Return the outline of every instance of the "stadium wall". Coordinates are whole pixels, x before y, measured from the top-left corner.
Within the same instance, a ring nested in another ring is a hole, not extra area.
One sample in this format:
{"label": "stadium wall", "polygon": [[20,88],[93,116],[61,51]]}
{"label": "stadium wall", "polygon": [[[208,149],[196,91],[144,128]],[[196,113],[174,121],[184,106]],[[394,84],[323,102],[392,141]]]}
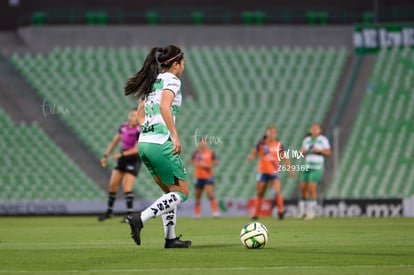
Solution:
{"label": "stadium wall", "polygon": [[[317,206],[316,210],[317,216],[328,217],[371,217],[375,218],[380,217],[414,217],[414,197],[403,199],[359,199],[355,200],[349,199],[336,199],[324,200],[322,204]],[[107,201],[101,201],[79,202],[75,201],[63,202],[44,201],[40,202],[5,202],[0,201],[0,215],[4,216],[45,215],[88,215],[101,213],[105,206]],[[219,201],[220,209],[223,216],[249,216],[249,204],[248,200],[237,199],[235,200],[225,200]],[[285,201],[286,217],[296,217],[299,212],[296,201],[292,200]],[[191,217],[193,213],[194,200],[188,200],[187,202],[179,206],[179,215]],[[125,200],[117,200],[115,205],[114,212],[120,214],[124,214]],[[153,202],[146,200],[135,200],[135,209],[144,209]],[[211,216],[209,202],[205,200],[202,204],[202,216]],[[270,208],[271,202],[267,201],[263,207],[271,216],[276,216],[276,211]]]}
{"label": "stadium wall", "polygon": [[114,26],[97,27],[73,26],[53,26],[25,27],[18,30],[18,37],[33,51],[47,51],[55,47],[84,47],[88,46],[101,47],[127,47],[131,46],[140,47],[152,47],[156,45],[164,45],[174,43],[182,47],[191,46],[217,46],[221,47],[232,46],[240,46],[245,47],[249,46],[268,47],[277,46],[281,47],[286,46],[311,46],[315,47],[320,46],[347,47],[350,51],[353,47],[353,26],[263,26],[259,28],[252,26],[222,26]]}

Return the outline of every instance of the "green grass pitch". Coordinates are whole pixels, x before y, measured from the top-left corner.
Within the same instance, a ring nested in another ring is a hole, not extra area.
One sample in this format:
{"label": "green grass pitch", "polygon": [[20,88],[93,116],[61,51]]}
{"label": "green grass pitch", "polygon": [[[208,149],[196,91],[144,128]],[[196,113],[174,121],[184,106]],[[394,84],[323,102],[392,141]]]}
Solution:
{"label": "green grass pitch", "polygon": [[95,217],[2,217],[0,221],[0,274],[66,274],[73,273],[98,274],[267,274],[414,274],[414,219],[402,218],[380,218],[376,219],[358,218],[321,218],[311,221],[300,221],[292,219],[281,221],[269,218],[259,220],[269,228],[269,243],[265,249],[249,250],[243,247],[239,239],[240,230],[249,220],[245,218],[202,218],[198,220],[183,218],[178,219],[177,232],[194,242],[190,249],[165,250],[161,219],[155,219],[148,222],[142,232],[142,245],[137,247],[129,236],[129,225],[119,223],[120,217],[99,224]]}

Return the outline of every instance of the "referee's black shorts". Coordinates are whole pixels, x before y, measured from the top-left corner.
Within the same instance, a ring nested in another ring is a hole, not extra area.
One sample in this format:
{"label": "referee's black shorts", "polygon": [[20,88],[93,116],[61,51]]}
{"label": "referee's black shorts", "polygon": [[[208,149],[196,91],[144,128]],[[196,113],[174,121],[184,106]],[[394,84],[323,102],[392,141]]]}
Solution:
{"label": "referee's black shorts", "polygon": [[124,156],[119,158],[116,165],[114,169],[125,173],[129,173],[135,176],[137,176],[141,165],[141,161],[139,156],[137,153],[136,155]]}

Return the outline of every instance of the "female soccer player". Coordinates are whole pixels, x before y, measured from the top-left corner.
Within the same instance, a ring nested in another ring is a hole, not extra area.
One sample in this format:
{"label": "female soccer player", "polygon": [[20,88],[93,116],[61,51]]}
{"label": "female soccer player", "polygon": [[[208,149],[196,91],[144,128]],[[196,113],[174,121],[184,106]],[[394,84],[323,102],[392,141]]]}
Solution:
{"label": "female soccer player", "polygon": [[131,235],[137,245],[141,244],[140,232],[145,222],[152,218],[162,216],[165,236],[165,248],[187,248],[191,245],[191,241],[181,241],[175,232],[177,206],[186,200],[188,196],[188,185],[185,169],[180,158],[182,148],[179,136],[175,124],[175,116],[179,112],[182,100],[181,85],[180,77],[184,70],[184,53],[176,46],[170,45],[164,48],[153,48],[147,56],[141,69],[127,81],[125,88],[125,95],[133,94],[141,100],[138,106],[138,122],[143,127],[138,143],[139,155],[151,174],[154,180],[165,193],[151,205],[143,211],[132,214],[127,217],[131,230]]}
{"label": "female soccer player", "polygon": [[[121,182],[122,182],[122,186],[125,197],[127,210],[126,215],[132,213],[133,209],[133,202],[134,196],[133,189],[133,185],[136,179],[141,163],[138,153],[138,148],[137,144],[141,129],[137,121],[137,109],[132,109],[129,114],[127,123],[123,123],[107,148],[104,155],[101,160],[101,164],[104,168],[106,166],[108,157],[120,141],[121,143],[121,152],[112,155],[112,159],[117,160],[116,166],[112,172],[109,184],[109,193],[106,213],[99,216],[97,220],[101,221],[113,217],[113,208],[116,198],[116,193]],[[123,222],[126,222],[126,217],[124,217]]]}
{"label": "female soccer player", "polygon": [[317,186],[323,177],[324,167],[324,157],[329,157],[332,153],[328,139],[320,133],[322,133],[320,124],[314,122],[310,129],[310,134],[303,140],[302,147],[303,154],[305,155],[305,164],[307,167],[302,176],[302,181],[300,185],[302,199],[299,203],[299,212],[300,210],[299,218],[303,219],[312,219],[316,216],[314,210],[317,203]]}
{"label": "female soccer player", "polygon": [[205,190],[207,196],[210,202],[214,217],[220,216],[218,208],[217,203],[214,197],[214,186],[213,167],[217,166],[218,162],[214,151],[209,148],[206,141],[200,138],[198,149],[194,151],[190,163],[196,167],[195,174],[196,181],[195,186],[195,194],[196,200],[194,209],[196,218],[200,218],[201,208],[201,199],[203,190]]}
{"label": "female soccer player", "polygon": [[[259,153],[258,173],[257,178],[257,188],[256,190],[257,194],[254,213],[252,219],[254,220],[258,219],[263,199],[267,186],[270,184],[273,188],[275,192],[275,199],[277,206],[279,219],[284,219],[284,203],[281,191],[281,182],[278,173],[280,171],[288,171],[293,178],[296,175],[292,169],[289,159],[285,157],[284,150],[282,143],[277,140],[277,127],[271,124],[267,129],[264,137],[252,150],[247,160],[253,161]],[[281,158],[284,162],[284,167],[278,163]]]}

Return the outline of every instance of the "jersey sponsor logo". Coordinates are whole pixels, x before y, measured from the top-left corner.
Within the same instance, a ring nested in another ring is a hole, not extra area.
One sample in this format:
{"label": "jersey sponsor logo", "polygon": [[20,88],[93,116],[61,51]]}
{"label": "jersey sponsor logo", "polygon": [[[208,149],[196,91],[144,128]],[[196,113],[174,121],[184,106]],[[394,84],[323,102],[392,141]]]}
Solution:
{"label": "jersey sponsor logo", "polygon": [[169,83],[168,82],[167,87],[171,86],[178,87],[180,86],[176,83]]}

